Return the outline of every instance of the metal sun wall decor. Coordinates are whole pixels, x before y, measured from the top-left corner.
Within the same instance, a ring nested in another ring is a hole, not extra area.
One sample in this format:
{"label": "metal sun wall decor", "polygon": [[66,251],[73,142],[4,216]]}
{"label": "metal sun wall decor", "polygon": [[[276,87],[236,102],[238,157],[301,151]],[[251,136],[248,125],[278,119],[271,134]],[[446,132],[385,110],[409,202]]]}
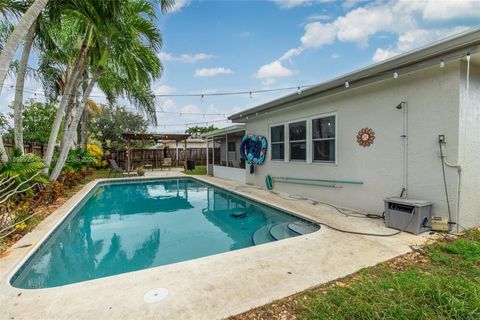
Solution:
{"label": "metal sun wall decor", "polygon": [[360,129],[357,135],[357,142],[360,146],[364,147],[368,147],[373,144],[373,143],[375,139],[375,132],[371,129],[367,127],[365,128]]}

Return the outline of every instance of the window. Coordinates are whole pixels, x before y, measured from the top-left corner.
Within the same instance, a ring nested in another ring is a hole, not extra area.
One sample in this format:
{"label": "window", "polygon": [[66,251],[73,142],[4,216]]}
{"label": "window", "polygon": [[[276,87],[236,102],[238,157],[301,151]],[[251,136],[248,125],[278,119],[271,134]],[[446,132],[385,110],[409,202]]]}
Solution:
{"label": "window", "polygon": [[284,125],[281,125],[277,126],[271,127],[271,159],[274,160],[284,160],[285,156],[285,127]]}
{"label": "window", "polygon": [[228,143],[228,152],[235,152],[236,150],[236,146],[235,141],[231,141],[229,142]]}
{"label": "window", "polygon": [[307,145],[306,135],[307,131],[306,126],[306,121],[298,121],[300,122],[290,123],[289,126],[289,134],[290,156],[290,160],[295,160],[306,161],[306,148],[307,150],[306,143]]}
{"label": "window", "polygon": [[326,117],[318,118],[312,120],[312,144],[313,150],[312,154],[313,158],[313,161],[326,162],[335,162],[336,138],[335,136],[336,132],[336,121],[335,116],[328,116]]}

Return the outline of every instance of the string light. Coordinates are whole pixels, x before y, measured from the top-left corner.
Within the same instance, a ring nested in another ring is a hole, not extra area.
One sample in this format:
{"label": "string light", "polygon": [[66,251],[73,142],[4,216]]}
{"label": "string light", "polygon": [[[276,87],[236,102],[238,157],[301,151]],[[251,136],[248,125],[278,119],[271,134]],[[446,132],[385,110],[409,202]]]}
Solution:
{"label": "string light", "polygon": [[201,96],[201,100],[203,103],[204,99],[204,94],[202,94]]}
{"label": "string light", "polygon": [[445,63],[443,59],[442,59],[440,63],[440,68],[444,68],[445,67]]}
{"label": "string light", "polygon": [[349,88],[350,85],[348,81],[345,81],[345,88]]}
{"label": "string light", "polygon": [[251,100],[253,97],[252,92],[249,92],[249,96]]}
{"label": "string light", "polygon": [[398,74],[397,72],[394,72],[393,75],[394,78],[397,79],[399,75]]}
{"label": "string light", "polygon": [[297,89],[297,93],[299,96],[302,92],[300,85]]}

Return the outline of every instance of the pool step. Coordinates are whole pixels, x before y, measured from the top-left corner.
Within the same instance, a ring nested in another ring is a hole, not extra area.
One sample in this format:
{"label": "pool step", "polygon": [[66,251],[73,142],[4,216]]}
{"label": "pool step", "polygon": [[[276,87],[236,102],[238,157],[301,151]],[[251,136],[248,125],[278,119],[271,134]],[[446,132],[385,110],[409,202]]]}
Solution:
{"label": "pool step", "polygon": [[302,235],[314,232],[320,229],[320,226],[317,225],[312,223],[300,221],[296,221],[288,224],[288,228],[294,232],[299,234]]}
{"label": "pool step", "polygon": [[231,216],[235,218],[243,218],[247,216],[248,210],[249,209],[239,208],[234,208],[229,211]]}
{"label": "pool step", "polygon": [[270,230],[274,224],[270,224],[262,227],[255,231],[252,237],[252,242],[253,240],[254,245],[258,245],[274,241],[276,240],[270,235]]}
{"label": "pool step", "polygon": [[289,223],[287,222],[283,222],[285,223],[280,223],[275,225],[270,228],[269,232],[272,238],[276,240],[281,240],[293,237],[299,236],[300,234],[296,232],[295,232],[288,227]]}
{"label": "pool step", "polygon": [[312,223],[300,221],[292,222],[275,223],[263,226],[254,232],[252,239],[254,245],[258,245],[266,243],[285,239],[314,232],[318,230],[321,227]]}

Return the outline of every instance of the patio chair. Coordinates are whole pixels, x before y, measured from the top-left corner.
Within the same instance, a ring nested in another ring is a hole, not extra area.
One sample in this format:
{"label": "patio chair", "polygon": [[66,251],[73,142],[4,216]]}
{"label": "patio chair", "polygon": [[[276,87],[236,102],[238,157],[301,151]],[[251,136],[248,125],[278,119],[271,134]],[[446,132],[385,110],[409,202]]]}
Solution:
{"label": "patio chair", "polygon": [[161,163],[161,170],[165,169],[163,168],[168,168],[170,171],[172,164],[172,159],[170,158],[164,158]]}
{"label": "patio chair", "polygon": [[109,178],[112,172],[113,172],[115,177],[118,174],[116,173],[126,174],[124,175],[136,174],[133,172],[127,172],[118,166],[117,162],[113,159],[109,159],[110,170],[108,176]]}

